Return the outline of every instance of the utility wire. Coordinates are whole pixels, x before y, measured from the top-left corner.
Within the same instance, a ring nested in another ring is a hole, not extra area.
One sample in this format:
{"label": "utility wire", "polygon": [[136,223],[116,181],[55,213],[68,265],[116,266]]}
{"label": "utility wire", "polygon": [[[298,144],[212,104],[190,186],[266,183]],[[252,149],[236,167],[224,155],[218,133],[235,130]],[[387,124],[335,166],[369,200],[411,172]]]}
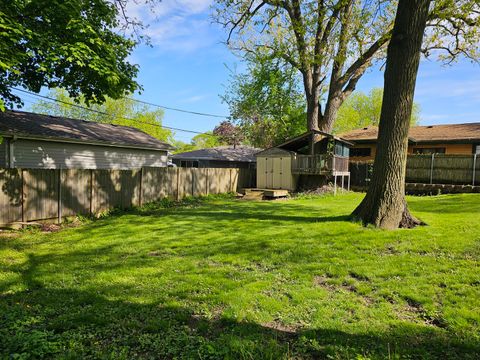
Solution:
{"label": "utility wire", "polygon": [[148,102],[140,100],[133,98],[127,98],[127,99],[141,103],[147,105],[154,106],[160,108],[169,110],[174,111],[191,114],[202,116],[210,117],[223,118],[227,118],[230,116],[205,113],[192,111],[176,108],[169,107]]}
{"label": "utility wire", "polygon": [[[23,93],[31,95],[48,100],[60,103],[81,109],[100,114],[115,118],[115,116],[102,111],[97,110],[76,104],[53,98],[18,88],[12,87],[12,89]],[[178,128],[172,127],[140,121],[130,118],[118,116],[119,118],[143,124],[154,126],[171,130],[191,133],[198,134],[205,134],[205,132],[201,132],[192,130]]]}

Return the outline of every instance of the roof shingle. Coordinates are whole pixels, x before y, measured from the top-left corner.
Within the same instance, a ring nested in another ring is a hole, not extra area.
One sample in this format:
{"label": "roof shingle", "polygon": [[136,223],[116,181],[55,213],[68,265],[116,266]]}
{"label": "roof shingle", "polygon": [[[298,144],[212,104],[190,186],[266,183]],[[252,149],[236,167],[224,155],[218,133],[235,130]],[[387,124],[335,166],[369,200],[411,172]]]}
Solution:
{"label": "roof shingle", "polygon": [[252,162],[256,161],[255,154],[263,149],[256,148],[252,147],[243,145],[239,145],[234,148],[233,146],[222,146],[218,147],[201,149],[182,153],[175,154],[171,157],[174,159],[183,159],[181,160],[189,159],[212,160],[233,161]]}
{"label": "roof shingle", "polygon": [[[426,126],[415,126],[410,128],[409,135],[409,140],[416,143],[425,142],[436,142],[443,141],[448,142],[457,141],[463,141],[467,142],[480,141],[480,123],[466,123],[464,124],[450,124]],[[368,127],[354,130],[340,135],[342,138],[353,141],[376,141],[378,134],[378,127],[374,126],[370,126]]]}
{"label": "roof shingle", "polygon": [[73,141],[100,144],[105,144],[138,148],[145,148],[161,150],[166,150],[173,149],[173,146],[159,140],[133,127],[93,122],[68,118],[52,116],[20,111],[6,111],[0,113],[0,134],[7,136],[18,136],[35,138]]}

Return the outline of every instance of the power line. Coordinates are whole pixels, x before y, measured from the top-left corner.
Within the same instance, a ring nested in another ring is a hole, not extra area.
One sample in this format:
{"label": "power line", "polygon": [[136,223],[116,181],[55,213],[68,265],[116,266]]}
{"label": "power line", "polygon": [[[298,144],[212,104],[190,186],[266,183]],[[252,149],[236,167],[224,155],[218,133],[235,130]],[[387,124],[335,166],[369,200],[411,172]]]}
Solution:
{"label": "power line", "polygon": [[176,108],[169,107],[148,102],[140,100],[133,98],[127,98],[127,99],[141,103],[147,105],[154,106],[160,108],[169,110],[174,111],[191,114],[202,116],[212,117],[221,118],[227,118],[230,116],[205,113],[192,111]]}
{"label": "power line", "polygon": [[[12,89],[23,93],[31,95],[48,100],[60,103],[81,109],[107,116],[112,117],[110,118],[115,118],[115,116],[102,111],[97,110],[76,104],[57,99],[25,90],[13,87]],[[198,134],[205,134],[205,132],[200,132],[192,130],[178,128],[166,126],[158,124],[154,124],[137,120],[135,119],[119,116],[117,117],[134,122],[167,129],[171,130],[191,133]]]}

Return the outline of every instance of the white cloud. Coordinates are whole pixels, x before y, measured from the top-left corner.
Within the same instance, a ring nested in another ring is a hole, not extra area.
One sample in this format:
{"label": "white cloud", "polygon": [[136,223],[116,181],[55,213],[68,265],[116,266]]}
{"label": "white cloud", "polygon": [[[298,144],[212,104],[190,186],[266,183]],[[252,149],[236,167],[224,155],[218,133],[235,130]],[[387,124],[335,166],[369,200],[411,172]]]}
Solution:
{"label": "white cloud", "polygon": [[209,10],[212,0],[164,0],[152,6],[141,2],[130,1],[127,9],[128,15],[141,21],[148,27],[143,31],[149,37],[152,44],[161,50],[166,51],[193,52],[198,49],[207,47],[212,45],[218,41],[213,33],[212,28],[211,21],[209,17]]}
{"label": "white cloud", "polygon": [[208,95],[206,94],[202,94],[204,95],[197,95],[191,96],[186,98],[181,101],[183,103],[193,103],[198,102],[207,98],[208,98]]}

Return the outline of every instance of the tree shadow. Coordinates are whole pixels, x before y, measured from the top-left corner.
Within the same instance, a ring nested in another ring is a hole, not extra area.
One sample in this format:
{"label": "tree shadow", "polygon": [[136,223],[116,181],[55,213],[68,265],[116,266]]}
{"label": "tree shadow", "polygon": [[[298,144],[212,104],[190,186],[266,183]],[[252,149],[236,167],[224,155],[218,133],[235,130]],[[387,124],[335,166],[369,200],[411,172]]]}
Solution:
{"label": "tree shadow", "polygon": [[158,301],[147,303],[128,301],[116,298],[112,294],[127,290],[119,285],[113,285],[99,292],[69,288],[55,288],[36,280],[37,267],[41,261],[34,255],[30,255],[20,274],[27,288],[22,291],[4,293],[0,298],[0,356],[7,358],[23,357],[40,358],[85,358],[198,359],[271,359],[304,358],[318,359],[367,357],[376,359],[391,358],[440,358],[477,359],[480,351],[480,344],[476,337],[460,339],[453,334],[413,324],[398,324],[380,332],[364,332],[352,333],[336,329],[322,328],[305,328],[285,325],[280,322],[261,323],[235,320],[225,315],[220,307],[211,315],[207,316],[184,306],[176,306]]}

